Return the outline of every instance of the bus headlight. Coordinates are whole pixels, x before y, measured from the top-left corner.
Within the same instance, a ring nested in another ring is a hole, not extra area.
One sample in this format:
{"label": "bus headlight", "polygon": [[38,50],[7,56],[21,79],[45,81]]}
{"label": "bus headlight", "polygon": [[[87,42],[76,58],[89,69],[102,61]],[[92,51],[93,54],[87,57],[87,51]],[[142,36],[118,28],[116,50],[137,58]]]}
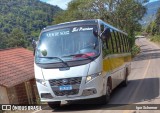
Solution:
{"label": "bus headlight", "polygon": [[46,82],[44,79],[36,79],[37,82],[47,87]]}
{"label": "bus headlight", "polygon": [[98,76],[102,75],[100,74],[102,73],[95,73],[97,74],[88,75],[86,78],[86,83],[90,81]]}

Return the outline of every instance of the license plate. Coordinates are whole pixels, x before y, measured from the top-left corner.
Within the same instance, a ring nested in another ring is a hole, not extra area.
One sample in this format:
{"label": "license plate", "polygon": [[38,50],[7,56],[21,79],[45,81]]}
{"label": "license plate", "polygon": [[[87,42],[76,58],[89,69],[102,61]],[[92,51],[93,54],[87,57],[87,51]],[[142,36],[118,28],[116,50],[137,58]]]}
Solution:
{"label": "license plate", "polygon": [[61,91],[68,90],[72,90],[72,86],[70,85],[66,85],[64,86],[60,86],[59,89]]}

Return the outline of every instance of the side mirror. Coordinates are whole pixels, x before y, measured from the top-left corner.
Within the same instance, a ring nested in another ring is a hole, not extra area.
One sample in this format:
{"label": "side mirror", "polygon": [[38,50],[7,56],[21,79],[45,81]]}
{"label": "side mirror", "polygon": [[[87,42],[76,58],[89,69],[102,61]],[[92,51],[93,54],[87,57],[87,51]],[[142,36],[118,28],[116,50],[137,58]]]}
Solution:
{"label": "side mirror", "polygon": [[37,40],[36,42],[33,38],[32,42],[32,46],[35,50],[37,44]]}
{"label": "side mirror", "polygon": [[106,39],[104,38],[108,37],[109,33],[110,33],[110,29],[105,28],[104,30],[100,35],[101,39]]}
{"label": "side mirror", "polygon": [[32,37],[32,46],[34,50],[33,55],[35,55],[36,45],[37,47],[37,41],[35,41]]}
{"label": "side mirror", "polygon": [[94,35],[94,36],[98,37],[98,31],[94,29],[92,30],[94,31],[92,31]]}

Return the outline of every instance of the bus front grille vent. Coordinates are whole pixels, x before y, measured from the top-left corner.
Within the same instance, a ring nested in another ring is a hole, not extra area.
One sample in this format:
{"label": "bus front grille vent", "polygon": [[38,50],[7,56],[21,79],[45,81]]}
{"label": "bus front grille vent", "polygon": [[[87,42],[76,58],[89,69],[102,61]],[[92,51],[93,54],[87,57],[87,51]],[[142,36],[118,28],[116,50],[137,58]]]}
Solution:
{"label": "bus front grille vent", "polygon": [[[73,78],[69,78],[59,79],[55,79],[49,80],[49,82],[53,91],[56,96],[60,96],[71,95],[77,95],[79,92],[79,88],[81,83],[82,77],[75,77]],[[65,86],[66,85],[71,85],[72,87],[72,89],[70,90],[60,90],[60,86]]]}
{"label": "bus front grille vent", "polygon": [[75,77],[73,78],[58,79],[55,79],[49,80],[50,85],[53,86],[59,86],[68,85],[72,85],[81,84],[81,82],[82,78],[80,77]]}
{"label": "bus front grille vent", "polygon": [[78,94],[79,90],[80,89],[74,89],[70,91],[54,91],[55,95],[58,96],[70,95],[74,95]]}

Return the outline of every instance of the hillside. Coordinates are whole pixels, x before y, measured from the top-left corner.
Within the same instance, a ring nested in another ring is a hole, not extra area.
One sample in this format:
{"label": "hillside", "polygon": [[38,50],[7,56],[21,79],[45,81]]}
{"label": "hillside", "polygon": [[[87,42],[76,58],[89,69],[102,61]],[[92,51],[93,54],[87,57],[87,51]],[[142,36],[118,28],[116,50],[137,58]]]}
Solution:
{"label": "hillside", "polygon": [[[24,38],[23,39],[26,43],[27,39],[28,38],[33,37],[37,37],[39,34],[40,30],[46,26],[51,24],[53,22],[53,18],[56,13],[57,12],[61,10],[59,7],[47,4],[42,2],[38,0],[0,0],[0,49],[3,48],[12,47],[11,45],[7,45],[8,39],[5,38],[9,36],[17,31],[19,31]],[[15,45],[18,46],[22,46],[20,45]],[[26,44],[25,46],[27,46]]]}
{"label": "hillside", "polygon": [[155,20],[157,11],[160,7],[160,0],[158,1],[152,2],[145,4],[146,9],[147,7],[147,12],[141,22],[143,26],[144,26],[148,25],[151,21]]}

